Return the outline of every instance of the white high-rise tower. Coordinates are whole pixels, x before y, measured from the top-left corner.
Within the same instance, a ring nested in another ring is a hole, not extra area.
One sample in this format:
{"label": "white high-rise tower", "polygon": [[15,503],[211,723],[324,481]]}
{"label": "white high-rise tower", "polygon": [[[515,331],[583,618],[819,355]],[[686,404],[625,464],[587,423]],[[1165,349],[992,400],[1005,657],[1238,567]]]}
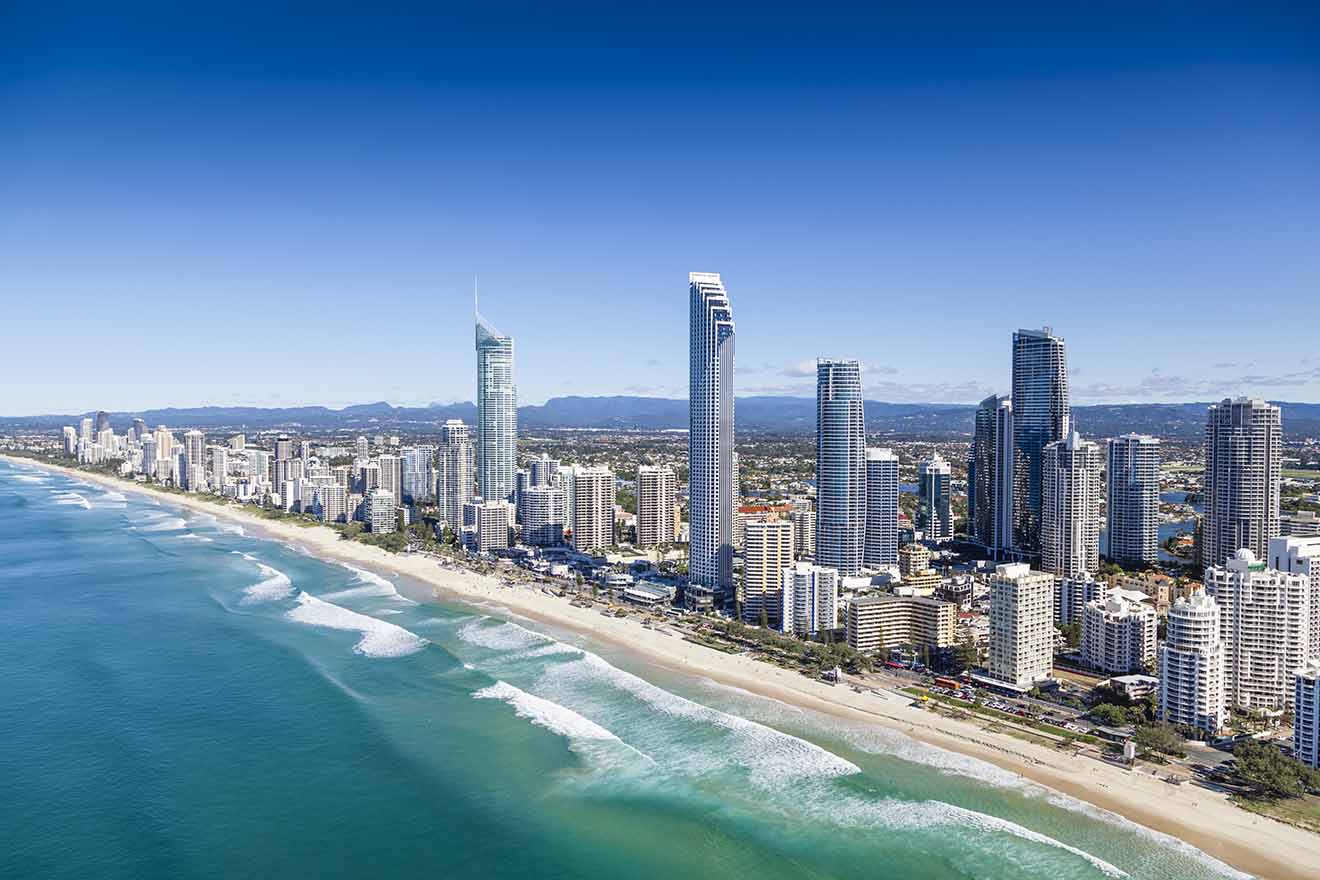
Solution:
{"label": "white high-rise tower", "polygon": [[724,606],[733,595],[732,522],[736,489],[734,483],[734,324],[729,297],[718,273],[690,273],[689,482],[691,544],[687,598],[690,607]]}
{"label": "white high-rise tower", "polygon": [[484,500],[492,501],[512,499],[515,492],[517,406],[514,367],[514,339],[500,334],[477,310],[475,340],[477,359],[477,444],[478,491]]}
{"label": "white high-rise tower", "polygon": [[1107,558],[1117,562],[1155,564],[1158,560],[1159,498],[1160,486],[1160,441],[1154,437],[1132,433],[1109,440],[1107,473],[1108,485],[1107,519],[1108,543]]}
{"label": "white high-rise tower", "polygon": [[817,494],[816,563],[836,569],[841,576],[854,576],[861,570],[865,540],[866,514],[866,476],[864,414],[859,362],[855,360],[835,360],[819,359],[817,365]]}

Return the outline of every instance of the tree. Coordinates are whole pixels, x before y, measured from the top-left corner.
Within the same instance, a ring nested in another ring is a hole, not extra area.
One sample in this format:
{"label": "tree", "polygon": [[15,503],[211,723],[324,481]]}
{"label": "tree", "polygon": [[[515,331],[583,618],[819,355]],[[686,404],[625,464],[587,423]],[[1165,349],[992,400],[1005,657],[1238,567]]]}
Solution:
{"label": "tree", "polygon": [[1069,648],[1075,649],[1080,645],[1081,633],[1081,624],[1077,622],[1069,624],[1056,624],[1056,628],[1063,634],[1066,643]]}
{"label": "tree", "polygon": [[1273,745],[1253,739],[1246,739],[1236,745],[1233,752],[1238,778],[1253,789],[1258,796],[1275,798],[1301,796],[1309,790],[1320,790],[1320,774],[1297,761],[1286,756]]}
{"label": "tree", "polygon": [[1102,703],[1092,708],[1089,713],[1090,717],[1103,725],[1114,727],[1125,725],[1128,721],[1128,710],[1120,706],[1107,703]]}
{"label": "tree", "polygon": [[1185,755],[1183,747],[1184,739],[1174,726],[1166,723],[1138,726],[1135,732],[1134,740],[1139,747],[1148,752],[1156,752],[1177,757],[1181,757]]}
{"label": "tree", "polygon": [[980,660],[979,651],[973,639],[969,636],[956,646],[954,653],[954,662],[958,672],[977,666]]}
{"label": "tree", "polygon": [[763,600],[760,610],[760,618],[759,622],[761,627],[767,630],[769,626],[768,621],[768,610]]}

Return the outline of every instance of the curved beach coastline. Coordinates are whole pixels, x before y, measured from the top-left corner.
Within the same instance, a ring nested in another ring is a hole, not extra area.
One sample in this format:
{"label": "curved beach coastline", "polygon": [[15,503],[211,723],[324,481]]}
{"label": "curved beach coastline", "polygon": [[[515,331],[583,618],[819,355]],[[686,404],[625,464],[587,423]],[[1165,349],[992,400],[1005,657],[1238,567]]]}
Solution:
{"label": "curved beach coastline", "polygon": [[1051,749],[911,707],[908,697],[859,693],[813,681],[798,674],[743,657],[728,655],[643,626],[631,618],[614,618],[533,589],[502,586],[498,580],[458,568],[440,566],[433,559],[393,554],[361,543],[344,541],[331,529],[308,528],[263,519],[235,505],[225,505],[130,484],[123,480],[23,459],[9,458],[12,463],[58,470],[74,478],[123,491],[129,487],[163,502],[240,523],[252,532],[293,545],[322,558],[403,574],[420,583],[399,582],[414,600],[424,601],[436,596],[471,604],[495,607],[626,649],[648,663],[854,722],[871,723],[902,732],[919,741],[996,765],[1028,780],[1186,842],[1240,870],[1270,878],[1305,878],[1320,874],[1320,837],[1250,813],[1231,805],[1223,795],[1193,786],[1173,787],[1153,777],[1089,759],[1071,759]]}

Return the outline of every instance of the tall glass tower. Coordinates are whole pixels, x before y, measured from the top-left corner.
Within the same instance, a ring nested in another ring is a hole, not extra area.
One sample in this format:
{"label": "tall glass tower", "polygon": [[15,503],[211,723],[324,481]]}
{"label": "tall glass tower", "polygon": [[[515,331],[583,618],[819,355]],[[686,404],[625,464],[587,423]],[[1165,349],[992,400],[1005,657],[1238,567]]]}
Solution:
{"label": "tall glass tower", "polygon": [[968,529],[973,539],[983,545],[994,559],[1005,558],[1012,547],[1012,398],[991,395],[981,402],[975,416],[975,427],[968,467]]}
{"label": "tall glass tower", "polygon": [[735,329],[729,297],[718,273],[690,273],[689,480],[690,530],[690,553],[687,601],[690,607],[721,608],[733,597],[732,530],[736,490],[734,483],[734,355]]}
{"label": "tall glass tower", "polygon": [[476,311],[475,345],[477,360],[477,447],[478,493],[486,501],[512,500],[515,492],[515,479],[517,412],[516,389],[514,375],[514,340],[502,335]]}
{"label": "tall glass tower", "polygon": [[866,475],[864,413],[859,361],[853,360],[821,360],[817,360],[817,496],[816,563],[836,569],[843,577],[858,575],[862,565],[865,545],[866,507]]}
{"label": "tall glass tower", "polygon": [[1118,563],[1155,564],[1158,560],[1158,543],[1161,454],[1159,440],[1150,436],[1132,433],[1109,440],[1107,474],[1107,531],[1108,537],[1107,558]]}
{"label": "tall glass tower", "polygon": [[890,448],[869,448],[865,450],[866,462],[866,516],[864,564],[869,567],[889,566],[897,564],[898,535],[899,461]]}
{"label": "tall glass tower", "polygon": [[1069,434],[1070,414],[1065,345],[1048,327],[1041,330],[1019,330],[1013,334],[1012,377],[1013,505],[1013,549],[1022,556],[1037,557],[1041,554],[1042,470],[1043,450],[1049,444],[1063,439]]}
{"label": "tall glass tower", "polygon": [[1281,408],[1263,401],[1239,398],[1225,400],[1209,408],[1205,433],[1205,472],[1203,480],[1205,510],[1201,523],[1202,564],[1207,567],[1224,565],[1239,549],[1250,549],[1257,559],[1266,559],[1269,539],[1280,535],[1281,423]]}

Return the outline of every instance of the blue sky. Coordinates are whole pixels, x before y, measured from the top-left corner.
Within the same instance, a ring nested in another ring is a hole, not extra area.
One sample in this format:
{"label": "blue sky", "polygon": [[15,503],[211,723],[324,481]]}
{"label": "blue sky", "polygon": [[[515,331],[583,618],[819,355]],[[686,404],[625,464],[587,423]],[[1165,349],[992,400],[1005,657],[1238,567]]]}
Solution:
{"label": "blue sky", "polygon": [[642,3],[554,8],[552,4],[355,8],[361,4],[236,4],[204,10],[171,3],[9,3],[0,12],[0,289],[8,364],[32,364],[32,372],[0,385],[0,415],[211,404],[444,403],[472,398],[471,279],[480,277],[483,313],[518,342],[520,399],[535,403],[560,394],[686,394],[686,273],[723,272],[738,323],[738,393],[810,394],[813,357],[861,358],[868,398],[968,402],[1007,388],[1011,331],[1050,323],[1069,343],[1075,402],[1204,400],[1237,393],[1320,402],[1320,14],[1306,5],[1105,6],[1101,11],[916,4],[867,11],[823,4],[781,9]]}

